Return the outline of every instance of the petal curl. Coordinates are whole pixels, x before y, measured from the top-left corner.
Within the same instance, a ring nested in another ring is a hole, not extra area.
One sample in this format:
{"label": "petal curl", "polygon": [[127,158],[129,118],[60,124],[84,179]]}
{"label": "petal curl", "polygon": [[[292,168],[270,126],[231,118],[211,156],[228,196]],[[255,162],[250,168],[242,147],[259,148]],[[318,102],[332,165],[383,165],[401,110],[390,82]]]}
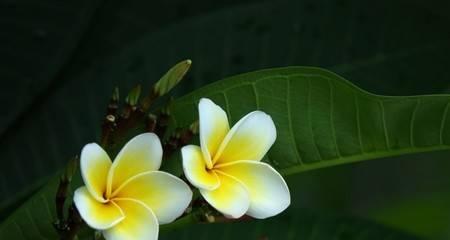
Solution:
{"label": "petal curl", "polygon": [[184,146],[181,150],[182,154],[183,171],[185,175],[191,184],[199,188],[210,190],[212,190],[218,187],[220,183],[219,179],[215,172],[211,170],[208,170],[200,147],[193,145]]}
{"label": "petal curl", "polygon": [[213,160],[213,164],[221,164],[241,160],[251,160],[260,161],[276,140],[276,129],[271,117],[265,113],[260,111],[255,111],[248,114],[235,124],[226,136]]}
{"label": "petal curl", "polygon": [[157,218],[160,224],[170,223],[183,214],[183,213],[188,206],[192,199],[192,192],[187,184],[180,179],[170,174],[159,171],[153,171],[151,172],[141,173],[129,179],[113,193],[113,198],[129,198],[137,200],[143,203],[153,211]]}
{"label": "petal curl", "polygon": [[124,214],[120,208],[115,204],[111,202],[106,203],[102,203],[93,198],[86,187],[80,187],[75,191],[73,200],[78,211],[83,220],[91,227],[98,230],[102,230],[107,229],[114,226],[119,223],[124,219]]}
{"label": "petal curl", "polygon": [[157,135],[153,133],[145,133],[137,136],[130,140],[122,149],[117,156],[112,165],[108,177],[108,196],[123,183],[130,178],[138,174],[145,172],[158,170],[161,164],[162,156],[163,153],[161,143]]}
{"label": "petal curl", "polygon": [[226,216],[232,218],[238,218],[244,215],[248,210],[250,201],[248,192],[244,185],[233,177],[227,175],[223,173],[218,173],[221,183],[218,188],[214,190],[210,190],[200,189],[200,192],[206,201],[213,207],[217,210],[222,213]]}
{"label": "petal curl", "polygon": [[250,206],[246,214],[255,218],[262,219],[270,217],[278,214],[285,210],[290,204],[290,195],[288,187],[281,175],[274,169],[266,163],[254,161],[239,161],[220,166],[220,170],[234,177],[239,180],[245,185],[249,192],[250,198]]}
{"label": "petal curl", "polygon": [[158,238],[159,227],[158,222],[155,216],[151,210],[144,204],[138,201],[130,199],[115,199],[114,201],[124,212],[126,216],[124,220],[115,226],[102,232],[106,240],[117,240],[134,239],[157,240]]}
{"label": "petal curl", "polygon": [[205,98],[202,98],[199,103],[198,107],[199,111],[199,121],[200,143],[206,164],[210,169],[212,166],[212,158],[216,153],[219,147],[226,135],[229,131],[229,125],[227,116],[224,110],[209,99]]}
{"label": "petal curl", "polygon": [[108,173],[112,164],[110,159],[106,152],[96,143],[86,144],[82,150],[80,160],[80,164],[81,174],[84,182],[87,188],[94,198],[101,202],[105,202],[104,194],[106,193],[107,185],[107,179]]}

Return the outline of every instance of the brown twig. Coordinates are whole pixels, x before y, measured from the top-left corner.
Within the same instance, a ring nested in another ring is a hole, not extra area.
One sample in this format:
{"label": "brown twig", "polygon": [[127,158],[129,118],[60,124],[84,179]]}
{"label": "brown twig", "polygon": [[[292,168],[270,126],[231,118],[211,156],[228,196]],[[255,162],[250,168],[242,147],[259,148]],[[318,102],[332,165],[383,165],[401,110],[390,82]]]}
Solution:
{"label": "brown twig", "polygon": [[190,142],[194,134],[190,129],[178,129],[178,131],[167,139],[163,144],[164,156],[164,158],[168,159],[176,150]]}
{"label": "brown twig", "polygon": [[170,122],[170,114],[168,110],[166,109],[162,109],[164,110],[161,110],[157,117],[156,127],[155,129],[155,133],[160,139],[164,139],[164,137],[165,135]]}
{"label": "brown twig", "polygon": [[83,226],[85,224],[76,208],[73,203],[72,203],[70,207],[69,208],[69,212],[66,231],[61,234],[60,236],[60,240],[74,240],[78,232]]}
{"label": "brown twig", "polygon": [[78,166],[78,157],[76,156],[69,161],[68,165],[65,170],[60,179],[60,180],[55,198],[56,209],[57,219],[54,226],[58,232],[62,234],[68,230],[69,226],[68,222],[65,218],[65,205],[70,187],[70,185],[72,178],[76,171]]}
{"label": "brown twig", "polygon": [[192,124],[189,128],[185,129],[178,128],[175,132],[175,133],[170,136],[163,144],[164,155],[166,159],[170,158],[170,157],[175,151],[181,147],[186,145],[191,141],[193,136],[196,134],[196,130],[191,126],[195,124]]}
{"label": "brown twig", "polygon": [[111,136],[116,128],[117,128],[116,121],[116,117],[113,115],[110,114],[105,117],[105,118],[102,125],[102,133],[100,142],[101,146],[105,148],[111,144]]}
{"label": "brown twig", "polygon": [[255,219],[247,215],[245,215],[241,217],[236,219],[228,218],[222,215],[220,215],[215,217],[215,221],[213,222],[220,223],[237,222],[245,222],[250,221]]}
{"label": "brown twig", "polygon": [[141,109],[145,110],[143,111],[148,111],[150,107],[159,96],[159,95],[156,91],[155,93],[155,88],[152,88],[152,89],[148,95],[141,101]]}
{"label": "brown twig", "polygon": [[145,124],[145,128],[147,132],[154,132],[156,128],[157,120],[157,116],[153,114],[148,114],[146,120]]}
{"label": "brown twig", "polygon": [[101,128],[102,128],[102,132],[100,142],[101,146],[106,147],[110,144],[110,137],[112,133],[115,129],[116,127],[116,123],[117,115],[119,107],[119,91],[117,87],[116,87],[108,104],[106,111],[106,115],[103,121]]}

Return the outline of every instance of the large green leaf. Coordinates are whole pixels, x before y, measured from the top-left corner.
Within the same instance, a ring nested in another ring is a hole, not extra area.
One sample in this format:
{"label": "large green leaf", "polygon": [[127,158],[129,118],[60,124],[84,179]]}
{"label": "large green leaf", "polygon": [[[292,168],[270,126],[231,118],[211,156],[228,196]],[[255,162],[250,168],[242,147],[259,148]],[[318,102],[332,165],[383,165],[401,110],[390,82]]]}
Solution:
{"label": "large green leaf", "polygon": [[292,67],[259,71],[236,76],[210,85],[181,98],[173,104],[172,111],[175,126],[180,127],[186,126],[197,119],[197,102],[202,97],[210,97],[227,111],[230,121],[234,123],[250,111],[257,109],[263,110],[272,116],[277,127],[277,140],[265,159],[284,174],[291,174],[303,171],[353,162],[404,154],[450,149],[450,95],[437,95],[394,97],[373,95],[358,88],[339,76],[323,69],[307,67]]}

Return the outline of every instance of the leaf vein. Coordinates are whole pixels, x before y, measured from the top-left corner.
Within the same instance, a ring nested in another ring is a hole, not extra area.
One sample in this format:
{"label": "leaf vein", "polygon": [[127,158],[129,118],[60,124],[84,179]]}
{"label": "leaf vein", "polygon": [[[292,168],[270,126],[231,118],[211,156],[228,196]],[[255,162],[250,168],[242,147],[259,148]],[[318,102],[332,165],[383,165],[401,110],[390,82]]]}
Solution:
{"label": "leaf vein", "polygon": [[333,85],[330,80],[330,79],[327,78],[327,80],[330,90],[330,121],[332,133],[333,140],[335,145],[337,155],[340,159],[341,156],[338,144],[337,142],[336,129],[334,121],[334,90]]}
{"label": "leaf vein", "polygon": [[250,84],[252,85],[252,88],[255,96],[256,108],[259,109],[260,109],[259,96],[259,95],[256,88],[255,83]]}
{"label": "leaf vein", "polygon": [[34,220],[34,218],[33,218],[31,213],[28,207],[25,207],[25,211],[27,215],[27,216],[30,220],[30,221],[36,230],[37,231],[35,231],[40,239],[46,239],[42,234],[42,233]]}
{"label": "leaf vein", "polygon": [[445,126],[448,113],[450,106],[450,102],[448,102],[444,110],[441,124],[440,129],[440,143],[441,145],[445,145],[444,142],[443,137],[443,133],[445,129],[446,126]]}
{"label": "leaf vein", "polygon": [[344,164],[357,162],[387,157],[391,157],[408,154],[429,152],[433,151],[448,150],[448,146],[437,145],[439,146],[427,147],[411,147],[393,150],[376,151],[370,152],[366,152],[363,154],[357,154],[339,158],[331,159],[327,161],[317,162],[313,164],[308,164],[296,166],[296,165],[281,169],[280,172],[283,175],[290,175],[295,173],[328,167]]}
{"label": "leaf vein", "polygon": [[292,112],[291,105],[291,96],[290,85],[291,79],[289,78],[286,79],[287,85],[286,100],[287,108],[288,126],[289,130],[293,145],[295,150],[294,151],[296,155],[297,159],[297,162],[300,164],[304,164],[300,155],[299,149],[298,148],[297,141],[295,137],[294,129],[292,123],[292,119],[291,110]]}
{"label": "leaf vein", "polygon": [[417,98],[417,100],[411,116],[410,127],[410,143],[411,147],[415,147],[414,134],[414,128],[416,116],[416,113],[421,103],[420,98]]}
{"label": "leaf vein", "polygon": [[382,100],[378,100],[381,110],[381,114],[383,126],[384,134],[387,150],[390,150],[390,146],[388,132],[386,122],[385,111],[384,102]]}
{"label": "leaf vein", "polygon": [[14,219],[13,222],[14,224],[17,228],[23,238],[23,239],[27,239],[27,238],[23,232],[21,227],[19,223]]}
{"label": "leaf vein", "polygon": [[360,118],[360,108],[359,104],[358,97],[357,93],[354,92],[354,99],[356,111],[356,119],[358,134],[358,138],[360,146],[361,153],[364,153],[364,150],[362,138],[362,134]]}
{"label": "leaf vein", "polygon": [[322,161],[322,157],[320,153],[318,148],[317,141],[316,141],[313,127],[311,117],[311,109],[310,105],[311,101],[311,80],[310,78],[306,78],[308,79],[308,91],[307,102],[308,112],[307,110],[308,121],[310,126],[311,134],[313,142],[314,147],[316,151],[319,161]]}
{"label": "leaf vein", "polygon": [[228,116],[229,122],[232,119],[230,107],[228,96],[227,96],[225,91],[222,92],[222,93],[224,97],[225,102],[226,110]]}

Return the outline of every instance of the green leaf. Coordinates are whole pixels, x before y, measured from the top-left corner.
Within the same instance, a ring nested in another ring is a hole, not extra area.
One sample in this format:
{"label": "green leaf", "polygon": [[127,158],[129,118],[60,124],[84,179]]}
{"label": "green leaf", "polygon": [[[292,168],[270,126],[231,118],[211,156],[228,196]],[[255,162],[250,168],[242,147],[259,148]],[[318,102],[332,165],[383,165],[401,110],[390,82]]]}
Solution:
{"label": "green leaf", "polygon": [[55,205],[55,200],[56,192],[59,181],[59,177],[54,177],[45,187],[35,194],[28,200],[0,225],[0,239],[44,239],[58,239],[58,236],[53,226],[53,222],[56,220]]}
{"label": "green leaf", "polygon": [[199,98],[209,97],[225,109],[231,122],[234,123],[247,113],[256,109],[264,111],[271,115],[277,128],[277,140],[265,159],[286,175],[314,169],[384,157],[415,153],[450,149],[450,95],[435,95],[394,97],[374,95],[358,88],[338,75],[322,69],[309,67],[292,67],[264,70],[240,75],[209,85],[175,101],[171,110],[175,127],[187,126],[198,118],[197,105]]}
{"label": "green leaf", "polygon": [[160,236],[160,240],[164,240],[175,239],[179,240],[190,239],[202,240],[211,239],[250,239],[254,240],[261,239],[269,239],[292,240],[298,239],[319,240],[328,240],[332,239],[339,240],[377,240],[381,239],[404,240],[412,240],[417,238],[372,222],[351,217],[346,217],[338,216],[328,213],[319,213],[306,209],[299,208],[291,209],[282,215],[273,218],[262,220],[252,220],[247,222],[233,223],[209,224],[203,224],[189,227],[166,233],[162,231]]}
{"label": "green leaf", "polygon": [[[0,223],[0,239],[58,239],[58,235],[53,225],[56,220],[56,206],[55,201],[56,194],[60,181],[62,172],[50,177],[50,180],[38,191],[28,199],[10,215],[10,216]],[[83,184],[81,175],[79,171],[74,174],[73,164],[70,164],[66,170],[64,177],[70,178],[71,182],[66,201],[66,207],[71,203],[74,190]],[[80,236],[86,236],[86,233],[92,233],[87,227],[80,230]],[[88,240],[93,238],[84,238]],[[73,174],[73,176],[68,176]]]}
{"label": "green leaf", "polygon": [[1,203],[0,206],[0,222],[5,218],[11,214],[15,209],[19,207],[38,191],[41,187],[47,184],[48,180],[47,178],[42,178],[32,184],[27,188],[16,194],[12,197],[4,199]]}

